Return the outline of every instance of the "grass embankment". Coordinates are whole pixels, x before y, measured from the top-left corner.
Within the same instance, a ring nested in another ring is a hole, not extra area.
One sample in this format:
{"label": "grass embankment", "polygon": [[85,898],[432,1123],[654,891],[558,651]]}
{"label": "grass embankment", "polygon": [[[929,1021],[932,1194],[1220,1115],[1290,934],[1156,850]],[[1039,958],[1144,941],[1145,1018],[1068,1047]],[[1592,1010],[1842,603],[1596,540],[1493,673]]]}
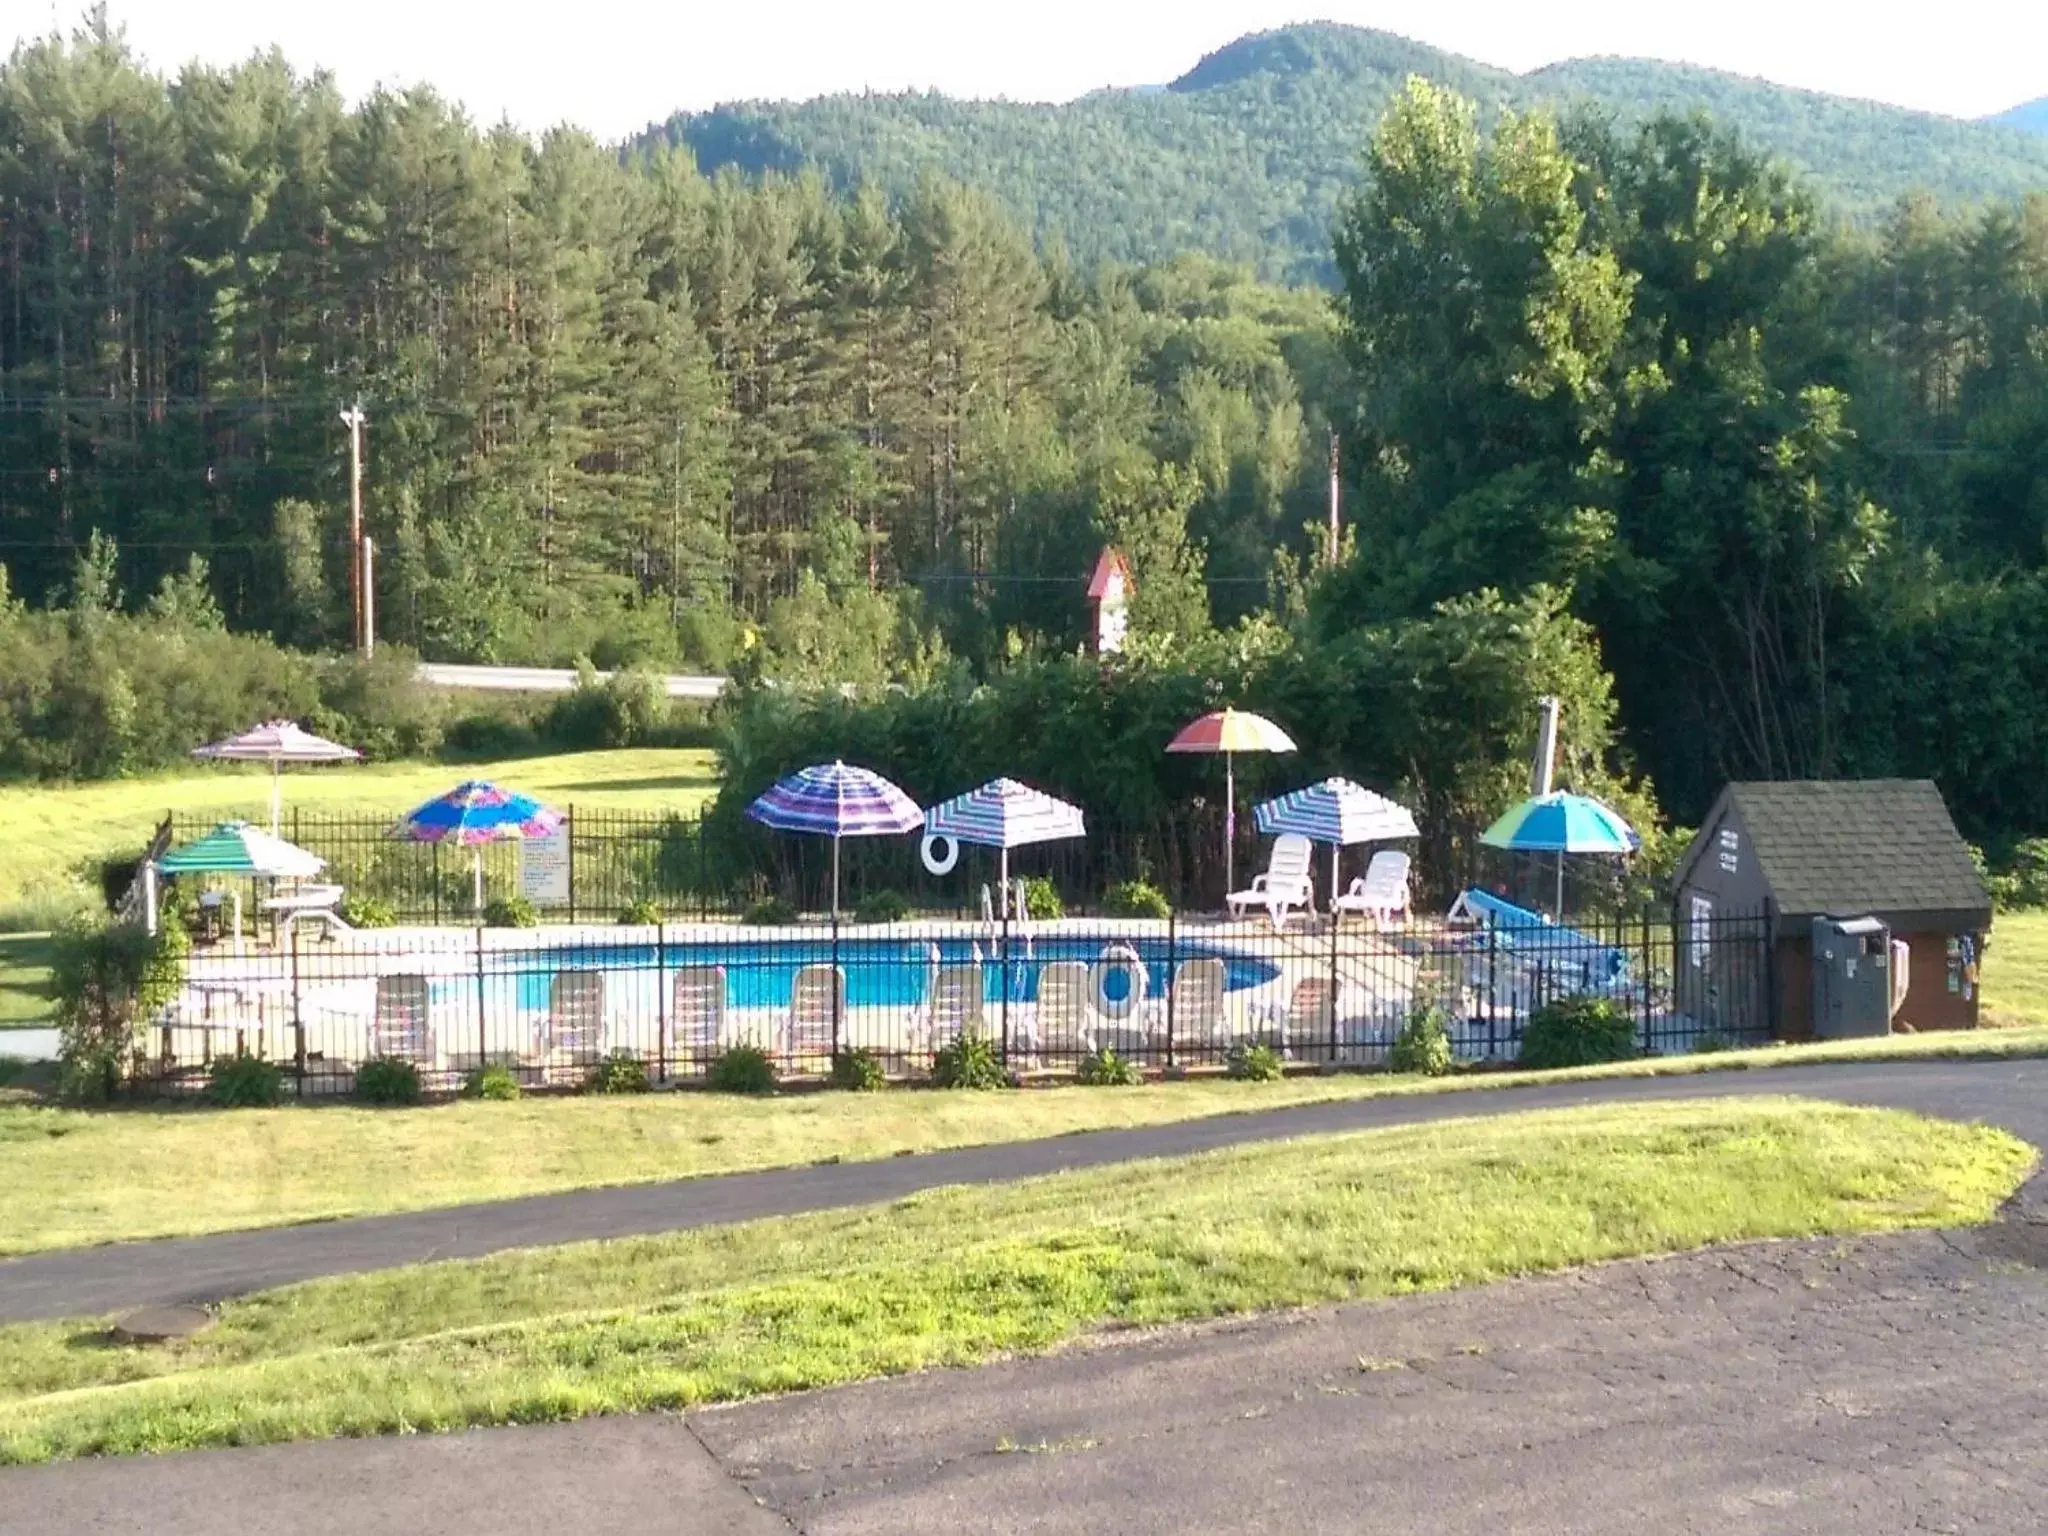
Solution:
{"label": "grass embankment", "polygon": [[946,1188],[885,1207],[765,1221],[700,1233],[529,1252],[307,1284],[224,1304],[216,1328],[186,1343],[149,1349],[109,1345],[95,1326],[44,1323],[0,1329],[0,1460],[16,1461],[542,1420],[728,1400],[1052,1348],[1087,1331],[1450,1287],[1606,1259],[1742,1240],[1986,1221],[2032,1165],[2032,1150],[1999,1130],[1794,1100],[1747,1099],[1555,1112],[1274,1144],[991,1187]]}
{"label": "grass embankment", "polygon": [[2048,1024],[2048,911],[2001,913],[1995,919],[1992,938],[1983,962],[1982,1016],[1985,1022],[2003,1026]]}
{"label": "grass embankment", "polygon": [[1553,1073],[1481,1073],[1438,1079],[1372,1074],[1294,1077],[1269,1085],[1213,1080],[1158,1083],[1127,1089],[1067,1088],[988,1094],[906,1089],[866,1095],[821,1092],[756,1100],[698,1092],[625,1097],[533,1098],[513,1103],[458,1102],[406,1111],[341,1106],[225,1111],[192,1106],[85,1113],[23,1104],[0,1108],[0,1255],[151,1237],[176,1236],[451,1205],[528,1194],[832,1161],[855,1161],[1101,1129],[1151,1125],[1307,1103],[1621,1077],[1669,1076],[1828,1062],[2048,1056],[2048,1028],[1902,1037],[1657,1059]]}
{"label": "grass embankment", "polygon": [[[0,794],[11,830],[5,859],[0,859],[0,929],[42,930],[72,912],[89,909],[100,900],[89,869],[99,859],[140,850],[166,812],[268,822],[269,772],[261,766],[219,765],[156,777],[62,786],[8,786]],[[288,769],[285,784],[285,808],[394,816],[470,777],[494,779],[557,804],[620,809],[691,809],[708,799],[717,788],[715,757],[703,750],[624,749],[466,763],[413,762]],[[43,958],[20,947],[0,947],[0,1026],[47,1023]]]}

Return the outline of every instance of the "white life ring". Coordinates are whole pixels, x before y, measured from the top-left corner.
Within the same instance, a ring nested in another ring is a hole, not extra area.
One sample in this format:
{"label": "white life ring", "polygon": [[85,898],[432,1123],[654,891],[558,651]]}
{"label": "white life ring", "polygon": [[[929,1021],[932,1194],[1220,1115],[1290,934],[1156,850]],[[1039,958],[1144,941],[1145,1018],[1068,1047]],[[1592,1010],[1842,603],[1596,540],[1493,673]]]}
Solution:
{"label": "white life ring", "polygon": [[[1148,974],[1142,958],[1134,948],[1125,943],[1105,946],[1089,974],[1090,999],[1095,1011],[1110,1022],[1121,1022],[1129,1018],[1143,1002],[1148,986]],[[1127,989],[1121,997],[1110,996],[1108,989],[1108,978],[1115,972],[1124,972],[1129,978]]]}
{"label": "white life ring", "polygon": [[[950,872],[957,866],[960,850],[958,841],[949,834],[926,834],[921,843],[921,857],[925,868],[934,875],[944,875]],[[944,853],[937,852],[937,845],[944,843]]]}

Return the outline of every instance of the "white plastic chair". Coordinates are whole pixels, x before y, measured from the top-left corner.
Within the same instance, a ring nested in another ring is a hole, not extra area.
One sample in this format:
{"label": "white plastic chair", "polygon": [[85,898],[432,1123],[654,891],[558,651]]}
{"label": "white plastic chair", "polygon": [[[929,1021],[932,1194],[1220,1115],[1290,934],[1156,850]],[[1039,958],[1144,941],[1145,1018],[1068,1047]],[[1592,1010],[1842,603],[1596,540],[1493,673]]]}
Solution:
{"label": "white plastic chair", "polygon": [[843,968],[822,963],[800,967],[793,978],[791,1007],[782,1034],[782,1054],[787,1060],[805,1056],[829,1056],[833,1049],[837,1027],[846,1010],[846,978]]}
{"label": "white plastic chair", "polygon": [[605,1022],[605,973],[593,970],[560,971],[551,978],[545,1044],[547,1051],[580,1063],[594,1062],[602,1052]]}
{"label": "white plastic chair", "polygon": [[723,965],[679,967],[672,979],[669,1025],[672,1054],[694,1060],[709,1060],[722,1048],[727,1000],[727,977]]}
{"label": "white plastic chair", "polygon": [[1209,957],[1180,962],[1170,983],[1168,1003],[1173,1039],[1177,1046],[1208,1046],[1219,1040],[1225,1031],[1225,995],[1227,987],[1227,972],[1223,959]]}
{"label": "white plastic chair", "polygon": [[398,1057],[419,1064],[430,1063],[435,1053],[430,1021],[430,991],[428,979],[420,973],[378,976],[370,1041],[370,1057]]}
{"label": "white plastic chair", "polygon": [[1088,967],[1080,961],[1058,961],[1042,965],[1037,979],[1037,999],[1032,1029],[1034,1053],[1074,1060],[1094,1050]]}
{"label": "white plastic chair", "polygon": [[1242,916],[1252,907],[1265,906],[1275,930],[1283,928],[1288,914],[1295,908],[1308,908],[1313,902],[1311,867],[1314,848],[1308,838],[1295,834],[1284,834],[1276,839],[1266,872],[1257,876],[1247,889],[1229,894],[1226,898],[1227,910],[1234,916]]}
{"label": "white plastic chair", "polygon": [[985,1032],[985,1001],[982,968],[979,964],[940,965],[929,975],[926,1005],[927,1042],[934,1051],[952,1043],[965,1032]]}
{"label": "white plastic chair", "polygon": [[1397,914],[1405,917],[1409,908],[1409,881],[1411,861],[1407,853],[1394,850],[1381,850],[1373,855],[1364,876],[1353,880],[1346,892],[1335,900],[1332,908],[1337,914],[1358,913],[1371,916],[1381,924],[1391,923]]}

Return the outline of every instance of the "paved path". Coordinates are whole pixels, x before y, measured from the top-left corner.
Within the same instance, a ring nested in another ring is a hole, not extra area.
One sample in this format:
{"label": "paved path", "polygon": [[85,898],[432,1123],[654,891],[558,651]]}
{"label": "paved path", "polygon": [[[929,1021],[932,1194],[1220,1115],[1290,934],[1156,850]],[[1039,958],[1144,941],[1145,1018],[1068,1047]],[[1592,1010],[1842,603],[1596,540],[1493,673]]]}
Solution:
{"label": "paved path", "polygon": [[0,1321],[94,1315],[145,1304],[213,1300],[295,1281],[533,1246],[684,1229],[769,1216],[887,1201],[937,1185],[1005,1180],[1145,1157],[1176,1155],[1233,1143],[1598,1102],[1753,1093],[1808,1094],[1852,1102],[1894,1104],[1960,1119],[1993,1119],[2048,1147],[2048,1061],[1799,1067],[1344,1101],[869,1162],[824,1165],[549,1195],[430,1211],[185,1239],[115,1245],[0,1261]]}
{"label": "paved path", "polygon": [[[398,1440],[323,1443],[0,1471],[0,1524],[11,1530],[197,1536],[439,1532],[460,1536],[671,1531],[726,1536],[1012,1532],[1135,1533],[1428,1531],[1446,1536],[1670,1536],[2040,1529],[2048,1489],[2048,1180],[2036,1177],[1999,1224],[1981,1231],[1736,1247],[1450,1293],[1116,1338],[1046,1358],[904,1378],[715,1410]],[[2024,1063],[1786,1073],[1582,1089],[1581,1098],[1778,1088],[1994,1121],[2048,1145],[2048,1066]],[[1548,1091],[1423,1101],[1439,1115],[1567,1101]]]}

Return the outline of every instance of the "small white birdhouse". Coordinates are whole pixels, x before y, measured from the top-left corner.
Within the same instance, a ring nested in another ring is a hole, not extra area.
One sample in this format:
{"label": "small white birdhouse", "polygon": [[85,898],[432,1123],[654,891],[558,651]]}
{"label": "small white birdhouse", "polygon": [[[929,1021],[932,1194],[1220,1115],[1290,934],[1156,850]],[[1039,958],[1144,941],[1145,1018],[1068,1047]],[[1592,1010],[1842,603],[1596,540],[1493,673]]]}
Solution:
{"label": "small white birdhouse", "polygon": [[1104,547],[1090,581],[1087,594],[1091,606],[1093,648],[1098,655],[1114,655],[1122,652],[1128,631],[1128,599],[1135,590],[1135,582],[1125,557],[1113,547]]}

